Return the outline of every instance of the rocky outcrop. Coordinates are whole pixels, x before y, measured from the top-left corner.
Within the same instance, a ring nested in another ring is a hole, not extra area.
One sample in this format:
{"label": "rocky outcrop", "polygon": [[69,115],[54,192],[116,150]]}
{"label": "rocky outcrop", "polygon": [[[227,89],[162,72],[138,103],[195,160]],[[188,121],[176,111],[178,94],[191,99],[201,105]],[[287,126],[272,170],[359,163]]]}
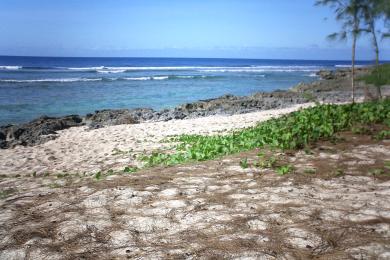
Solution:
{"label": "rocky outcrop", "polygon": [[[351,72],[351,70],[349,69],[340,69],[336,70],[321,70],[316,73],[316,75],[320,77],[323,80],[338,80],[348,78],[350,78]],[[357,77],[358,76],[365,74],[369,72],[371,68],[369,67],[358,67],[354,69]]]}
{"label": "rocky outcrop", "polygon": [[7,148],[12,147],[16,145],[22,145],[26,146],[35,145],[51,140],[55,138],[56,131],[62,130],[70,127],[83,125],[82,118],[77,115],[69,115],[71,116],[57,117],[51,117],[43,116],[28,123],[19,125],[11,125],[0,127],[0,148]]}
{"label": "rocky outcrop", "polygon": [[285,91],[277,91],[270,93],[262,93],[262,92],[247,96],[240,97],[240,96],[227,95],[214,99],[210,99],[182,105],[176,108],[175,111],[180,112],[189,118],[219,114],[237,114],[269,109],[286,107],[295,104],[307,102],[307,100],[300,95],[296,93]]}
{"label": "rocky outcrop", "polygon": [[133,117],[128,109],[121,109],[117,110],[99,110],[94,112],[96,113],[92,114],[87,114],[85,118],[85,121],[87,125],[91,128],[98,128],[109,125],[133,124],[137,124],[139,121],[134,117]]}
{"label": "rocky outcrop", "polygon": [[134,124],[149,121],[166,121],[176,119],[194,118],[219,114],[237,114],[269,109],[285,107],[296,104],[307,102],[307,99],[296,93],[287,91],[276,91],[271,93],[259,93],[249,96],[243,96],[225,95],[217,98],[197,101],[197,102],[184,104],[172,109],[166,109],[159,111],[155,111],[149,108],[135,109],[131,110],[127,109],[95,111],[95,114],[88,114],[85,118],[86,125],[93,129],[111,125],[128,124]]}
{"label": "rocky outcrop", "polygon": [[330,80],[335,78],[335,76],[333,72],[334,71],[326,70],[321,70],[316,73],[317,77],[318,76],[322,79],[326,80]]}

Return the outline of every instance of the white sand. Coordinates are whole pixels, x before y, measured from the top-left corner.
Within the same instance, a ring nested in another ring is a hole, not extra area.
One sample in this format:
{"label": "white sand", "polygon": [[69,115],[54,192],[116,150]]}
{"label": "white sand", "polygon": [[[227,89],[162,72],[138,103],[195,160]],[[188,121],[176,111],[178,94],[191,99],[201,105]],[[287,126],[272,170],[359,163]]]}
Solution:
{"label": "white sand", "polygon": [[112,126],[89,131],[87,127],[76,127],[61,131],[58,138],[40,145],[32,147],[25,147],[19,146],[13,149],[0,150],[0,174],[30,174],[34,172],[38,174],[47,172],[54,173],[62,172],[75,173],[92,173],[102,170],[121,169],[129,165],[140,165],[134,160],[133,155],[157,149],[166,149],[173,144],[162,143],[161,140],[169,136],[184,134],[210,134],[224,132],[234,129],[249,127],[259,122],[304,108],[314,104],[308,103],[286,108],[229,116],[212,116],[194,119],[178,120],[163,122],[154,122],[131,125],[124,125]]}

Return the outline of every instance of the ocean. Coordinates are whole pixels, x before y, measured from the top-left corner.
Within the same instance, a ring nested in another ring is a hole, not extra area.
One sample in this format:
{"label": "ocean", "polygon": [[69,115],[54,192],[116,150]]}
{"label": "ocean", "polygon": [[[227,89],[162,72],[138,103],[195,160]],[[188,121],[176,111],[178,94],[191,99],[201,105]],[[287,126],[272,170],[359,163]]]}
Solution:
{"label": "ocean", "polygon": [[[247,95],[261,91],[269,92],[277,89],[285,90],[301,82],[309,82],[317,80],[316,72],[321,69],[332,69],[349,66],[349,61],[282,60],[240,59],[172,58],[69,58],[47,57],[22,57],[0,56],[0,125],[23,123],[43,115],[58,116],[73,114],[85,115],[96,110],[110,109],[149,107],[157,110],[165,108],[170,108],[180,104],[204,99],[213,98],[226,94]],[[366,65],[370,63],[361,61],[357,65]]]}

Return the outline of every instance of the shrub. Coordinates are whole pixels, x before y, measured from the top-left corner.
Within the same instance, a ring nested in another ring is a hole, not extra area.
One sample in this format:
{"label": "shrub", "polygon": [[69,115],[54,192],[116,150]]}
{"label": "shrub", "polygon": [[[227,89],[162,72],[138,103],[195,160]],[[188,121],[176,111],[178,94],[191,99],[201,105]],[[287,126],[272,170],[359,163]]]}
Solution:
{"label": "shrub", "polygon": [[373,69],[371,73],[360,78],[360,80],[364,81],[367,84],[373,84],[373,85],[378,87],[386,85],[390,85],[390,64],[383,64]]}

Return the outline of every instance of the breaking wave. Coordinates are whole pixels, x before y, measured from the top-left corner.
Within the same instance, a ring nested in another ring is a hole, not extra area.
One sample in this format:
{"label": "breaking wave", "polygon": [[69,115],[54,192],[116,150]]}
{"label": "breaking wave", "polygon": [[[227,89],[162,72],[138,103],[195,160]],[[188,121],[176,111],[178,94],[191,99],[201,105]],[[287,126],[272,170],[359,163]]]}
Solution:
{"label": "breaking wave", "polygon": [[24,68],[21,66],[0,66],[0,70],[18,70]]}
{"label": "breaking wave", "polygon": [[104,79],[102,78],[62,78],[56,79],[49,78],[45,79],[21,79],[23,80],[15,79],[0,79],[0,82],[17,83],[32,83],[39,82],[43,83],[50,82],[81,82],[96,81],[100,81]]}
{"label": "breaking wave", "polygon": [[0,79],[0,82],[9,83],[54,83],[58,82],[62,83],[71,82],[82,82],[105,81],[116,81],[120,80],[129,81],[134,81],[157,80],[164,80],[187,79],[195,79],[214,78],[213,76],[193,75],[186,75],[180,76],[168,75],[166,76],[153,76],[131,77],[109,78],[103,78],[105,77],[99,78],[56,78],[34,79]]}
{"label": "breaking wave", "polygon": [[166,80],[185,79],[199,79],[212,78],[216,78],[211,76],[197,75],[184,75],[182,76],[155,76],[137,77],[130,77],[120,78],[118,79],[128,80],[132,80],[136,81],[141,80],[141,81],[148,80]]}
{"label": "breaking wave", "polygon": [[[220,67],[216,66],[150,66],[148,67],[134,66],[112,67],[106,66],[78,67],[34,67],[12,66],[0,66],[0,70],[39,70],[37,71],[48,70],[52,71],[54,70],[76,72],[91,72],[107,74],[116,73],[121,73],[139,71],[187,71],[210,72],[220,72],[243,73],[272,72],[310,72],[318,70],[322,68],[318,66],[254,66],[224,66]],[[336,67],[341,66],[347,66],[345,65],[336,65]]]}
{"label": "breaking wave", "polygon": [[[336,68],[350,68],[353,66],[349,65],[343,65],[339,64],[341,65],[335,65]],[[365,65],[355,65],[355,67],[365,67]]]}

